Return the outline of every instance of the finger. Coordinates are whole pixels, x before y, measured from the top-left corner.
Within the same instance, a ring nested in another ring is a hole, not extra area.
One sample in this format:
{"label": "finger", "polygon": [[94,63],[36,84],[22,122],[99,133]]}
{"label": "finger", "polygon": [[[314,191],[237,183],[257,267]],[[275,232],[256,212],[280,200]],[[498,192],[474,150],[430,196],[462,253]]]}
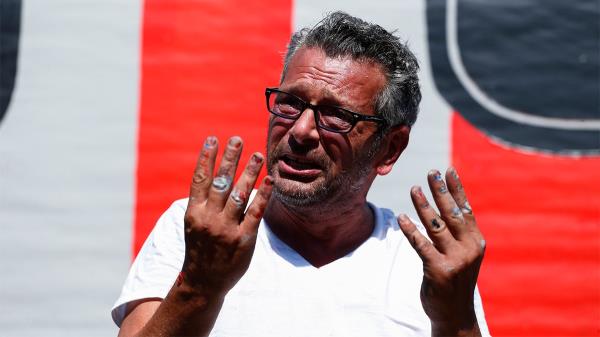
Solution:
{"label": "finger", "polygon": [[458,238],[465,234],[467,230],[464,217],[463,215],[449,191],[442,177],[440,172],[436,170],[431,170],[428,175],[428,182],[435,202],[440,212],[440,216],[446,223],[449,229],[456,238]]}
{"label": "finger", "polygon": [[446,173],[446,180],[448,188],[457,205],[465,216],[472,216],[473,212],[471,207],[468,201],[461,181],[455,168],[450,166]]}
{"label": "finger", "polygon": [[264,158],[259,152],[253,154],[248,162],[244,171],[230,194],[225,206],[224,211],[225,215],[235,220],[239,220],[242,215],[248,201],[248,198],[254,186],[263,164]]}
{"label": "finger", "polygon": [[207,197],[212,178],[217,150],[218,150],[218,142],[216,137],[211,136],[206,139],[196,164],[192,181],[190,188],[190,192],[188,206],[204,202]]}
{"label": "finger", "polygon": [[260,185],[257,193],[245,214],[240,225],[241,229],[246,236],[252,237],[256,237],[257,230],[266,208],[272,192],[273,178],[269,176],[266,176]]}
{"label": "finger", "polygon": [[468,201],[461,181],[455,168],[450,166],[446,173],[446,179],[449,190],[462,213],[465,219],[465,227],[471,232],[473,240],[482,253],[485,249],[486,243],[481,232],[478,227],[471,207]]}
{"label": "finger", "polygon": [[449,230],[444,220],[440,218],[433,207],[429,203],[421,188],[415,185],[411,190],[411,198],[414,206],[421,221],[424,225],[428,234],[437,250],[443,253],[445,253],[452,248],[455,243],[455,240],[452,234]]}
{"label": "finger", "polygon": [[209,190],[207,206],[220,211],[223,209],[226,200],[231,190],[232,182],[236,172],[237,166],[242,149],[242,141],[240,137],[235,136],[235,137],[230,138],[226,148],[224,151],[223,157],[216,175],[213,179]]}
{"label": "finger", "polygon": [[424,235],[420,233],[415,224],[404,214],[400,214],[397,220],[401,230],[424,263],[428,263],[438,258],[440,254],[433,245]]}

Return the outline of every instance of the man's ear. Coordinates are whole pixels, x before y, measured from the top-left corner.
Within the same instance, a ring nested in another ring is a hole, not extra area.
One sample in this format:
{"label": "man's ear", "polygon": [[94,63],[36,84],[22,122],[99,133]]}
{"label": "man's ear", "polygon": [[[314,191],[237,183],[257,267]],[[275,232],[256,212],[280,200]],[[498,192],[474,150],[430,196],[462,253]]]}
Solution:
{"label": "man's ear", "polygon": [[402,125],[391,128],[385,136],[381,146],[382,150],[377,166],[377,175],[386,175],[391,171],[394,164],[398,159],[408,144],[410,131],[410,127],[405,125]]}

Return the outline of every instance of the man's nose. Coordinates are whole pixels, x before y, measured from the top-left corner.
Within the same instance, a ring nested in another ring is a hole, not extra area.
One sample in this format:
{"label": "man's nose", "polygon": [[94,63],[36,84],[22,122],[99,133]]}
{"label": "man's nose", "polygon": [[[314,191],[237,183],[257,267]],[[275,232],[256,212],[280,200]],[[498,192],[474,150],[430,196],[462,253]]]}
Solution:
{"label": "man's nose", "polygon": [[315,113],[312,108],[308,108],[303,111],[299,117],[294,123],[290,131],[291,134],[298,143],[306,145],[310,144],[312,142],[319,142],[319,135],[317,123],[315,119]]}

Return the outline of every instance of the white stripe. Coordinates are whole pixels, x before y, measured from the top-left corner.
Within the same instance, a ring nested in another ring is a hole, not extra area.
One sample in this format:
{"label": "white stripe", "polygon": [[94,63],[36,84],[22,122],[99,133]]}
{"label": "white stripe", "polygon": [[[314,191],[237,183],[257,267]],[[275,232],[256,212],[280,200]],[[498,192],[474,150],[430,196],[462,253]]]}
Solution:
{"label": "white stripe", "polygon": [[462,61],[460,49],[458,42],[458,30],[457,25],[458,15],[457,10],[458,4],[458,0],[448,0],[446,14],[446,33],[447,47],[451,66],[460,82],[474,100],[490,112],[495,115],[508,120],[522,124],[556,129],[573,130],[600,130],[600,119],[573,119],[546,117],[533,115],[529,113],[512,109],[502,105],[484,93],[469,75]]}
{"label": "white stripe", "polygon": [[109,310],[120,289],[130,261],[138,99],[139,39],[141,2],[112,0],[92,1],[48,0],[24,0],[17,84],[11,105],[0,128],[0,237],[2,276],[0,315],[0,336],[116,336],[116,328],[110,319]]}

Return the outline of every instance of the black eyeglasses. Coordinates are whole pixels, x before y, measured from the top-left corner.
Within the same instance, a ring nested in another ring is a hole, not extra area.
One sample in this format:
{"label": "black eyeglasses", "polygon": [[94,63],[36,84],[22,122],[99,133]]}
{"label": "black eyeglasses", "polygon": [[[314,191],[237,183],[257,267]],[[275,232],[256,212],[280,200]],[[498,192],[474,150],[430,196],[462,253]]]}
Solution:
{"label": "black eyeglasses", "polygon": [[313,105],[292,94],[273,88],[267,88],[265,92],[268,111],[275,115],[287,119],[296,120],[308,107],[314,112],[318,127],[332,132],[341,133],[348,133],[360,121],[369,121],[378,123],[384,125],[386,124],[385,120],[379,117],[360,114],[336,106],[324,105]]}

